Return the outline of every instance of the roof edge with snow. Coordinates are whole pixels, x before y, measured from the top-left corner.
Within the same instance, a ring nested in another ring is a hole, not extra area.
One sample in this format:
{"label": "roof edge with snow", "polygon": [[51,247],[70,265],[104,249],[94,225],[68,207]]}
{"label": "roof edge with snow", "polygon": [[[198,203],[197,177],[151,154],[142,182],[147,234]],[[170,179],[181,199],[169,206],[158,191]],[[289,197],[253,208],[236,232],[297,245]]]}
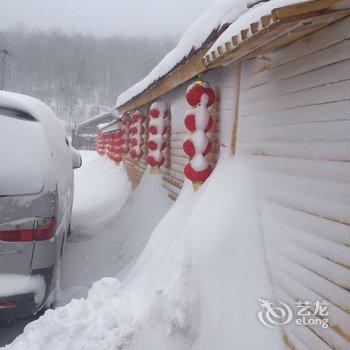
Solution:
{"label": "roof edge with snow", "polygon": [[[145,78],[120,95],[117,100],[116,107],[121,114],[130,111],[151,102],[160,96],[211,68],[222,66],[245,57],[255,57],[265,52],[271,51],[298,39],[349,15],[350,0],[272,0],[260,3],[248,9],[243,1],[223,0],[216,4],[190,27],[178,44]],[[208,20],[213,17],[212,21]]]}

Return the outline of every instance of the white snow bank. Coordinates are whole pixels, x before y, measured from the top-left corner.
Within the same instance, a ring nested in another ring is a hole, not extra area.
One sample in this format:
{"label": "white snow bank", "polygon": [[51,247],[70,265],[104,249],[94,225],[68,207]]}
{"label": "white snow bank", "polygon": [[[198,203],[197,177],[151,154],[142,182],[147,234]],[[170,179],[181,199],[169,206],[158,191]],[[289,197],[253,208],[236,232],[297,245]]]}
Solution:
{"label": "white snow bank", "polygon": [[[125,183],[126,179],[126,173],[120,174],[117,167],[110,161],[105,161],[97,157],[95,152],[83,152],[83,167],[76,177],[77,197],[74,205],[72,235],[69,239],[63,261],[61,286],[64,290],[60,297],[60,305],[64,305],[73,298],[86,297],[86,287],[91,287],[92,283],[105,276],[114,276],[123,277],[132,266],[143,250],[154,228],[164,215],[173,202],[168,198],[166,190],[161,186],[161,176],[150,175],[148,168],[137,190],[130,192],[126,200],[125,189],[130,189],[129,183]],[[95,200],[87,206],[86,200],[79,200],[81,191],[89,191],[90,197]],[[101,192],[105,189],[109,192],[105,196],[110,196],[106,204],[103,200]],[[99,220],[96,216],[104,207],[104,213]],[[152,197],[152,206],[145,205]],[[96,170],[97,165],[102,170]],[[101,171],[101,177],[96,175]],[[121,209],[120,202],[124,203]],[[83,216],[85,220],[80,220]],[[79,226],[76,221],[80,221]],[[78,218],[74,215],[79,214]],[[85,213],[82,217],[82,211]]]}
{"label": "white snow bank", "polygon": [[14,296],[22,294],[34,293],[34,299],[37,305],[42,302],[45,295],[46,285],[43,277],[39,275],[27,276],[29,275],[6,274],[0,274],[0,297]]}
{"label": "white snow bank", "polygon": [[[68,349],[97,349],[101,350],[124,349],[180,350],[191,349],[205,350],[220,349],[284,349],[279,330],[268,329],[258,323],[257,316],[259,309],[257,298],[271,298],[262,240],[258,221],[252,182],[243,162],[239,160],[222,159],[207,182],[195,195],[188,181],[178,200],[156,227],[148,244],[134,268],[120,285],[117,279],[104,279],[94,284],[86,300],[74,300],[63,308],[48,312],[37,321],[30,324],[24,331],[7,349],[15,350]],[[143,205],[152,207],[152,197]]]}
{"label": "white snow bank", "polygon": [[96,228],[104,229],[98,225],[102,223],[106,224],[106,221],[111,221],[113,217],[123,205],[128,195],[131,190],[131,186],[122,166],[118,166],[107,158],[99,156],[96,152],[88,151],[82,151],[83,162],[83,166],[75,171],[75,193],[73,207],[71,229],[77,234],[88,236],[90,232]]}
{"label": "white snow bank", "polygon": [[223,50],[225,50],[225,43],[230,42],[232,37],[239,34],[242,29],[250,28],[250,24],[254,22],[259,21],[261,17],[265,15],[270,14],[272,10],[281,7],[291,5],[296,3],[300,3],[309,1],[311,0],[270,0],[270,1],[257,4],[246,12],[241,14],[220,36],[213,45],[208,51],[208,52],[216,51],[219,46],[222,46]]}
{"label": "white snow bank", "polygon": [[166,55],[158,65],[142,80],[120,95],[117,100],[116,107],[119,107],[145,90],[156,81],[168,73],[180,62],[189,55],[191,51],[201,48],[203,44],[212,32],[216,29],[220,29],[224,24],[231,23],[242,13],[244,13],[247,9],[247,0],[221,0],[216,3],[204,14],[195,21],[189,28],[180,40],[176,47]]}
{"label": "white snow bank", "polygon": [[138,187],[131,193],[122,209],[118,213],[116,223],[113,227],[115,234],[115,238],[118,242],[118,249],[113,253],[117,257],[119,270],[118,277],[122,279],[136,261],[145,247],[154,229],[170,208],[173,202],[168,196],[168,192],[162,187],[162,175],[151,175],[149,165],[144,174]]}

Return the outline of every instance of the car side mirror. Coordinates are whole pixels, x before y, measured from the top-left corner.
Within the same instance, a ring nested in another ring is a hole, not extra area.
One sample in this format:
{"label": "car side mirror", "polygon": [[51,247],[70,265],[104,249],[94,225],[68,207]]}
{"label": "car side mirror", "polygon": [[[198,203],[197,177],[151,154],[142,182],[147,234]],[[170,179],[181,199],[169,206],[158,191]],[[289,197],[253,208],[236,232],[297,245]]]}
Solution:
{"label": "car side mirror", "polygon": [[76,169],[81,167],[82,165],[82,159],[81,154],[77,150],[72,147],[70,147],[71,149],[72,159],[73,169]]}

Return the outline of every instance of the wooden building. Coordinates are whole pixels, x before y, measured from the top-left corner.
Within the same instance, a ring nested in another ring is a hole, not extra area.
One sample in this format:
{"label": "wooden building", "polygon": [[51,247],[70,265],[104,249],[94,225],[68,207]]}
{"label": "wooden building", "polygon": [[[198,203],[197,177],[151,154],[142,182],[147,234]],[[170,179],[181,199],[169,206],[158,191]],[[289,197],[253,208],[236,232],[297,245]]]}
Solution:
{"label": "wooden building", "polygon": [[116,114],[112,112],[102,112],[95,116],[95,117],[85,121],[79,124],[73,134],[72,141],[73,146],[77,149],[84,150],[95,150],[95,143],[97,135],[100,131],[99,126],[100,125],[111,123],[118,118]]}
{"label": "wooden building", "polygon": [[[187,159],[181,145],[187,132],[183,122],[187,107],[185,96],[187,86],[199,77],[210,83],[217,93],[218,99],[214,112],[216,126],[210,136],[214,145],[210,160],[214,165],[220,152],[229,151],[234,155],[245,155],[255,174],[262,229],[266,244],[266,251],[277,299],[292,302],[304,300],[329,302],[329,328],[290,325],[285,327],[285,341],[290,349],[350,349],[350,45],[350,3],[346,1],[328,0],[302,1],[281,1],[277,0],[254,6],[231,23],[226,23],[212,31],[201,47],[193,50],[168,72],[145,85],[145,89],[128,91],[117,101],[118,113],[131,113],[136,110],[148,111],[151,103],[160,98],[168,103],[171,113],[171,126],[168,162],[162,168],[163,186],[167,188],[171,198],[176,199],[184,181],[183,169]],[[146,162],[134,163],[127,157],[126,162],[132,181],[135,187],[146,166]]]}

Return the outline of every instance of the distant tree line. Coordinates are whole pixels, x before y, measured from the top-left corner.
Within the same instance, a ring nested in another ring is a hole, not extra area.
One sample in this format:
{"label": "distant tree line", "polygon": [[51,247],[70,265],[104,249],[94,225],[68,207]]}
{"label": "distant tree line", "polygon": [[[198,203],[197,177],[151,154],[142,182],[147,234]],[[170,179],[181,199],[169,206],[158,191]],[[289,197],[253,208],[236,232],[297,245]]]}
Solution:
{"label": "distant tree line", "polygon": [[83,34],[67,34],[55,29],[49,32],[39,31],[28,31],[19,27],[0,31],[0,49],[8,49],[9,55],[6,59],[4,89],[30,95],[38,98],[49,104],[62,119],[80,122],[93,116],[107,108],[111,108],[115,103],[117,95],[145,76],[162,58],[169,51],[175,46],[175,40],[167,37],[161,39],[139,38],[124,38],[116,36],[108,38],[97,38],[91,35]]}

